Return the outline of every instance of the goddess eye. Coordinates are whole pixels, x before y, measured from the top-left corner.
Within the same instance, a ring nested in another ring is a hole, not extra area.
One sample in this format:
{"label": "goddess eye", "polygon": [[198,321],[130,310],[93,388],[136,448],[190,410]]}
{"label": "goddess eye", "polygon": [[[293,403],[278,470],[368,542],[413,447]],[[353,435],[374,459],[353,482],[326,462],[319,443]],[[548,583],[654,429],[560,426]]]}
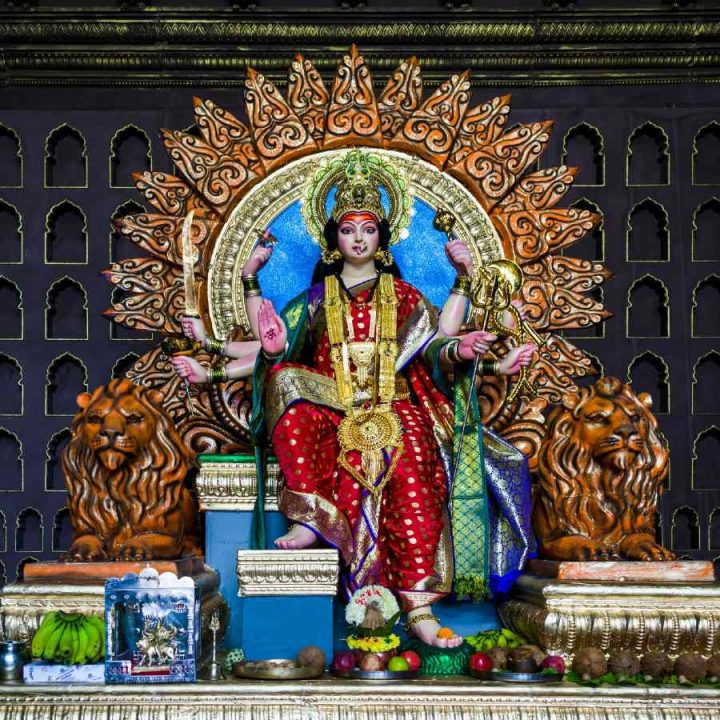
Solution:
{"label": "goddess eye", "polygon": [[343,234],[350,234],[353,232],[353,228],[352,228],[348,226],[344,226],[340,228],[340,232]]}

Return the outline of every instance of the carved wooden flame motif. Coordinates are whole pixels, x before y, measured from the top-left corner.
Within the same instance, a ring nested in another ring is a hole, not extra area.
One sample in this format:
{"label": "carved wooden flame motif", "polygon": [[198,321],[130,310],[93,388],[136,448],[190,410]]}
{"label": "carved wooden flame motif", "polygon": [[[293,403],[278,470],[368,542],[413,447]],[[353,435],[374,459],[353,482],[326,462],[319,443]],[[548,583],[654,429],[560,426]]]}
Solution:
{"label": "carved wooden flame motif", "polygon": [[[401,150],[424,158],[465,185],[488,212],[508,254],[524,267],[525,283],[522,292],[530,319],[540,333],[591,325],[608,316],[601,303],[588,295],[609,276],[601,264],[559,255],[586,234],[600,218],[585,210],[555,208],[573,182],[577,169],[562,166],[535,171],[530,170],[548,143],[553,122],[545,120],[508,128],[510,95],[496,97],[469,109],[470,87],[467,73],[453,75],[424,100],[420,66],[414,57],[400,64],[376,98],[369,67],[354,45],[341,59],[333,83],[325,83],[311,61],[298,55],[290,66],[286,97],[266,77],[249,68],[245,88],[246,123],[208,99],[194,99],[198,135],[174,131],[164,133],[166,147],[181,178],[157,171],[134,175],[137,187],[154,211],[118,220],[118,229],[152,257],[113,264],[105,276],[129,294],[107,312],[116,323],[167,333],[178,333],[183,304],[181,228],[184,215],[195,209],[191,240],[200,251],[197,267],[201,306],[205,301],[204,279],[215,238],[232,208],[258,180],[296,158],[334,148],[365,146]],[[248,382],[193,388],[196,415],[190,416],[182,388],[163,355],[157,349],[140,359],[128,374],[134,381],[166,389],[169,409],[186,441],[197,452],[249,450],[248,417],[250,409]],[[590,358],[566,340],[552,335],[531,369],[539,395],[535,400],[521,395],[515,407],[501,409],[505,383],[487,388],[488,400],[482,404],[491,423],[535,461],[542,429],[542,410],[574,386],[573,378],[594,372]]]}

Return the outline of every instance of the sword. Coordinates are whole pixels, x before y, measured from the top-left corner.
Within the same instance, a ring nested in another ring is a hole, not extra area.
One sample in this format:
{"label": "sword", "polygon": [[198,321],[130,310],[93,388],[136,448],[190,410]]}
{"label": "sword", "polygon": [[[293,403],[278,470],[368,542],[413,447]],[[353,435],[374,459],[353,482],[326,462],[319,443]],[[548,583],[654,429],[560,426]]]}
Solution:
{"label": "sword", "polygon": [[[194,215],[194,210],[190,210],[183,223],[181,236],[182,242],[183,274],[185,294],[185,306],[184,315],[187,317],[199,317],[197,301],[195,290],[194,265],[196,260],[196,254],[193,247],[191,239],[192,222]],[[190,385],[188,379],[184,377],[184,383],[191,414],[196,414],[190,392]],[[186,353],[175,353],[178,354],[188,354]]]}
{"label": "sword", "polygon": [[194,215],[194,210],[190,210],[183,223],[181,238],[182,238],[183,275],[185,294],[185,308],[184,315],[187,317],[199,317],[195,288],[194,267],[196,260],[196,254],[192,245],[191,236],[192,223]]}

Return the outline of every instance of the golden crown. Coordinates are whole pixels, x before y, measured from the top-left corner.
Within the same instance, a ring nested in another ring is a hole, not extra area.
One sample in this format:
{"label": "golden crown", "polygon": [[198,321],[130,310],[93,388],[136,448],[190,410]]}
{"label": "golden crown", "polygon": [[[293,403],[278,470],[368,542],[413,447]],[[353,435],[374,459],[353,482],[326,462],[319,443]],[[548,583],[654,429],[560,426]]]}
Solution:
{"label": "golden crown", "polygon": [[[322,165],[308,183],[306,198],[303,204],[303,213],[309,232],[317,239],[324,251],[326,243],[323,230],[328,218],[326,203],[333,187],[336,191],[331,217],[337,221],[348,211],[370,211],[380,219],[388,219],[391,232],[391,243],[398,241],[400,230],[409,224],[410,199],[404,175],[389,158],[357,148],[337,154]],[[387,214],[381,198],[381,186],[386,191],[388,207]]]}
{"label": "golden crown", "polygon": [[370,211],[379,219],[385,218],[385,211],[383,207],[376,174],[372,172],[368,159],[368,155],[359,151],[355,151],[348,154],[344,170],[344,175],[337,185],[334,208],[331,214],[332,218],[338,221],[348,212],[355,211]]}

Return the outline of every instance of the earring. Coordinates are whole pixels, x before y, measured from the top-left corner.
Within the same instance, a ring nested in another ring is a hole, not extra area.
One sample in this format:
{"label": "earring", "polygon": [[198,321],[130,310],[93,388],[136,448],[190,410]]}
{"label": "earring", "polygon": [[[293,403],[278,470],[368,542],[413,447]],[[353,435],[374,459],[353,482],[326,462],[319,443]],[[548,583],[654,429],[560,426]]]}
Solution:
{"label": "earring", "polygon": [[330,265],[336,262],[342,258],[342,256],[339,250],[337,249],[330,251],[324,250],[322,254],[322,263]]}
{"label": "earring", "polygon": [[378,249],[374,255],[374,259],[380,262],[387,267],[392,265],[394,261],[394,258],[389,250],[384,250]]}

